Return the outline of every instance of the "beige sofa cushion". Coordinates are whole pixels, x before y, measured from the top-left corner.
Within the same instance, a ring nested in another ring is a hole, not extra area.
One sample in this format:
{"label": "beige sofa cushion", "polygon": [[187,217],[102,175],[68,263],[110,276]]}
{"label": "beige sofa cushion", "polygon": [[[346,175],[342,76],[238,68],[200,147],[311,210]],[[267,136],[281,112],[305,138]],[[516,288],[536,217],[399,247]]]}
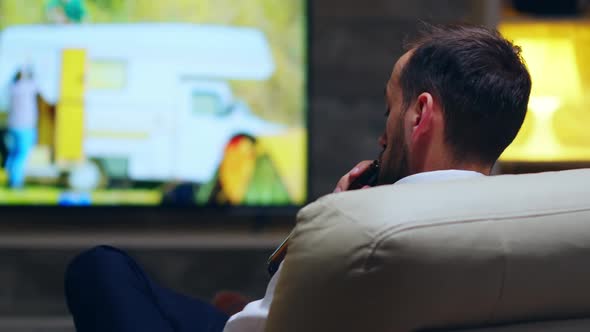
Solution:
{"label": "beige sofa cushion", "polygon": [[493,324],[590,316],[590,169],[560,172],[475,178],[435,183],[389,185],[365,190],[328,195],[307,206],[300,211],[278,283],[266,328],[267,332],[338,331],[404,332],[440,328],[475,327]]}

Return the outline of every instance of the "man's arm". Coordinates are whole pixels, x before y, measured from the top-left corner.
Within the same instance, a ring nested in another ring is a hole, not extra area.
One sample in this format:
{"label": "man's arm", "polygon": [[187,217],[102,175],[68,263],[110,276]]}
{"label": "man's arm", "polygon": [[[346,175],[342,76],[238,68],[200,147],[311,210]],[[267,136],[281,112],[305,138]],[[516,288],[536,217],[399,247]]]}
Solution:
{"label": "man's arm", "polygon": [[249,303],[242,311],[232,316],[227,322],[223,332],[263,332],[265,327],[276,286],[278,280],[281,272],[282,264],[281,264],[277,272],[273,276],[270,281],[263,299]]}

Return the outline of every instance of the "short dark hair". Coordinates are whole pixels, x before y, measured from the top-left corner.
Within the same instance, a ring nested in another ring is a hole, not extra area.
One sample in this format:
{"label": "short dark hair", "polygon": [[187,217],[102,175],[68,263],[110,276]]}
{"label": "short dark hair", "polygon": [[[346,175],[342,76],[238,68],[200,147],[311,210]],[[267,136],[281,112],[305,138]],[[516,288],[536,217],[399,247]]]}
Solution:
{"label": "short dark hair", "polygon": [[435,26],[424,24],[419,37],[405,47],[412,53],[400,74],[400,85],[402,92],[405,111],[421,92],[428,92],[438,99],[443,108],[445,124],[445,138],[453,150],[455,158],[459,157],[473,161],[488,163],[494,163],[516,136],[525,118],[531,87],[531,78],[522,58],[520,48],[504,38],[497,31],[477,26],[457,25]]}

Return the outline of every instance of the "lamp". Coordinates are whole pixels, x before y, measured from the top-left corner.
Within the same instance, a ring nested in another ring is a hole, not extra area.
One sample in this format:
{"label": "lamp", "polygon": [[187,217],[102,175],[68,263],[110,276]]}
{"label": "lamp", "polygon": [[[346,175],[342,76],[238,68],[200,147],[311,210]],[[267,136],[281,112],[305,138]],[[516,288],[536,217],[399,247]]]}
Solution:
{"label": "lamp", "polygon": [[522,55],[526,63],[532,79],[532,88],[527,118],[523,127],[528,127],[530,134],[523,144],[509,147],[502,156],[501,160],[516,161],[550,161],[567,159],[568,148],[561,145],[556,135],[553,124],[554,115],[564,104],[582,99],[581,83],[575,50],[575,45],[572,38],[540,37],[516,38],[514,43],[522,48]]}

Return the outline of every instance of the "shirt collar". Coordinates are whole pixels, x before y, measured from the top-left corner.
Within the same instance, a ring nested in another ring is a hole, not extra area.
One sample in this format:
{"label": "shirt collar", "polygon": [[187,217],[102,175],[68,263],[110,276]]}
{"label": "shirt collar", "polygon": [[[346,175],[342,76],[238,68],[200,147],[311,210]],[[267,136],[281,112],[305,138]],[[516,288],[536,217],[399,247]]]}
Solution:
{"label": "shirt collar", "polygon": [[397,184],[416,183],[435,182],[444,181],[467,178],[485,176],[484,174],[475,171],[459,170],[439,170],[437,171],[423,172],[407,176],[394,183]]}

